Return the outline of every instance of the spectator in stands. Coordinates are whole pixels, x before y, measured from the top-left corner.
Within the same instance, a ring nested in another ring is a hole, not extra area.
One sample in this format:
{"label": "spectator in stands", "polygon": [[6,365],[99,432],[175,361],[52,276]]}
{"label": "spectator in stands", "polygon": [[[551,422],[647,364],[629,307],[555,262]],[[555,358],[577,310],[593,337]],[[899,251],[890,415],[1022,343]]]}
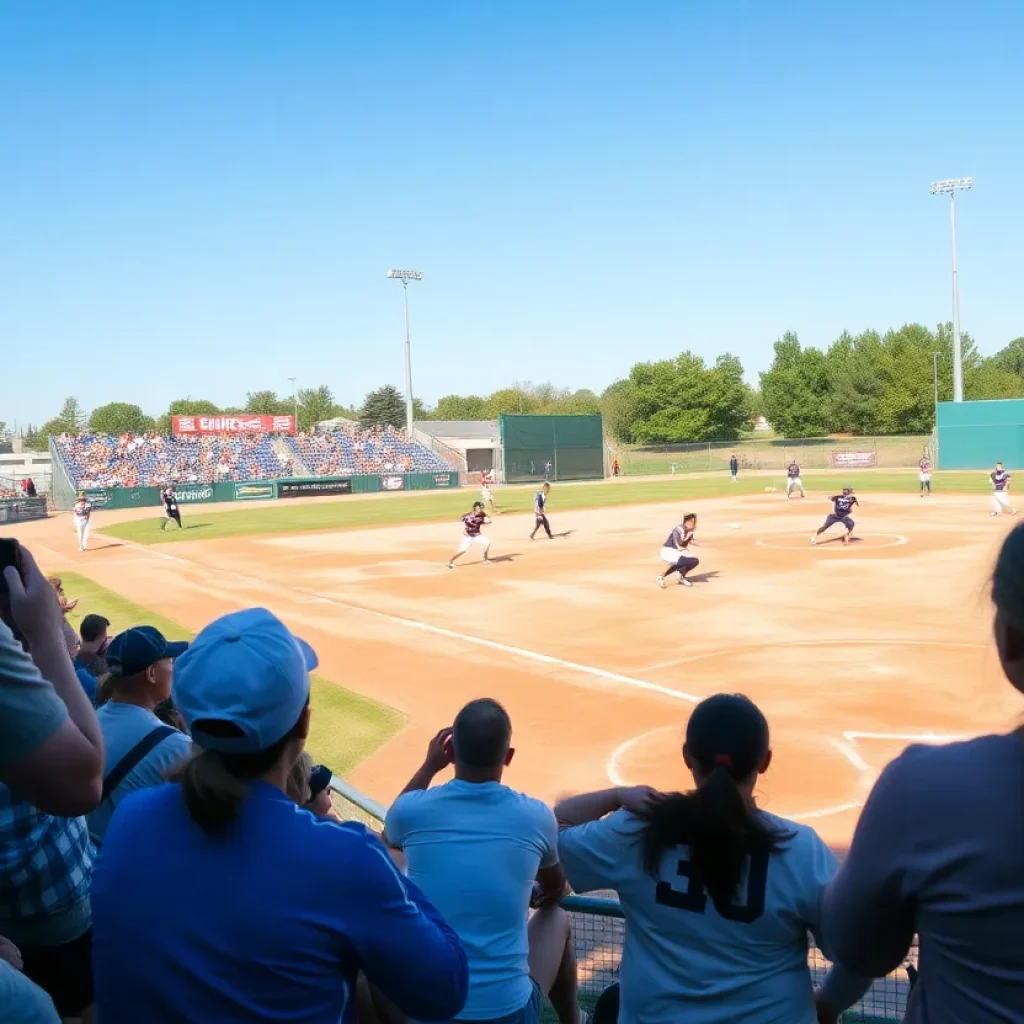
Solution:
{"label": "spectator in stands", "polygon": [[75,659],[78,665],[86,669],[98,680],[110,671],[104,656],[110,641],[108,630],[111,623],[103,615],[89,614],[83,618],[79,630],[81,641],[78,653]]}
{"label": "spectator in stands", "polygon": [[[53,576],[48,578],[48,582],[56,595],[64,617],[78,606],[78,600],[68,600],[64,592],[62,581],[60,577]],[[65,618],[62,624],[62,631],[68,653],[72,658],[76,657],[80,647],[79,635]]]}
{"label": "spectator in stands", "polygon": [[[459,941],[417,887],[402,878],[377,838],[360,824],[324,822],[297,810],[286,794],[288,776],[303,747],[309,729],[309,673],[317,657],[266,610],[253,609],[224,616],[202,631],[176,665],[172,695],[198,749],[171,785],[149,788],[126,797],[111,820],[93,877],[97,1014],[103,1024],[169,1024],[181,1021],[300,1020],[307,1024],[333,1024],[347,1019],[359,969],[406,1014],[423,1021],[450,1019],[461,1010],[466,996],[467,966]],[[173,899],[167,899],[167,880],[175,880]]]}
{"label": "spectator in stands", "polygon": [[321,817],[336,817],[331,797],[330,783],[333,776],[331,769],[321,764],[314,764],[311,768],[309,783],[309,798],[305,806],[315,814]]}
{"label": "spectator in stands", "polygon": [[63,616],[53,592],[28,549],[20,547],[21,571],[9,566],[4,571],[12,623],[31,652],[27,654],[5,621],[0,621],[0,782],[45,813],[77,816],[91,811],[100,800],[104,746],[96,717],[77,680],[62,637]]}
{"label": "spectator in stands", "polygon": [[124,798],[137,790],[163,783],[169,773],[191,755],[191,742],[186,735],[161,721],[155,714],[155,708],[170,697],[174,660],[188,648],[186,642],[169,642],[153,626],[137,626],[120,633],[111,641],[106,656],[110,671],[104,682],[104,691],[108,698],[99,709],[98,716],[106,749],[103,795],[100,805],[89,817],[90,833],[97,844],[101,843],[114,811]]}
{"label": "spectator in stands", "polygon": [[[387,813],[385,829],[387,843],[405,854],[409,878],[420,886],[454,928],[468,953],[470,969],[469,997],[460,1019],[468,1021],[502,1021],[511,1024],[539,1024],[543,996],[549,996],[562,1024],[577,1024],[579,1018],[574,950],[568,914],[556,904],[567,888],[558,858],[556,821],[548,806],[502,785],[502,774],[513,758],[510,719],[501,704],[484,698],[470,703],[459,712],[453,728],[441,730],[430,744],[425,762]],[[454,761],[455,780],[428,790],[436,775]],[[538,912],[528,917],[535,883],[539,886]]]}
{"label": "spectator in stands", "polygon": [[838,867],[835,856],[812,829],[760,811],[752,799],[755,783],[771,764],[768,726],[759,709],[744,696],[722,694],[706,699],[694,709],[687,726],[683,756],[697,786],[692,792],[661,795],[645,787],[614,789],[564,799],[554,809],[561,828],[560,851],[570,883],[579,892],[613,888],[618,893],[626,918],[619,1021],[655,1024],[813,1023],[833,1020],[866,992],[870,982],[834,966],[814,1001],[808,963],[808,930],[813,933],[826,956],[831,956],[830,935],[820,927],[819,910],[822,893]]}
{"label": "spectator in stands", "polygon": [[[917,933],[920,947],[919,975],[910,995],[905,1020],[914,1024],[971,1024],[977,1022],[1024,1020],[1024,963],[1019,952],[1024,923],[1024,787],[1024,727],[1013,731],[940,746],[912,745],[884,769],[863,809],[848,856],[825,896],[823,918],[839,961],[850,968],[877,977],[901,965]],[[1005,537],[992,579],[995,644],[1004,673],[1014,689],[1024,693],[1024,526],[1017,526]]]}

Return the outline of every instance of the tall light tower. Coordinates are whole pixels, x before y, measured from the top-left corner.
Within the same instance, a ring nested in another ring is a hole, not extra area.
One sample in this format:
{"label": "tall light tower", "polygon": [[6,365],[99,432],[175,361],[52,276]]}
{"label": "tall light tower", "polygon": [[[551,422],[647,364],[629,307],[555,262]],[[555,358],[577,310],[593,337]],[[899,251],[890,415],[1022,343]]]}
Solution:
{"label": "tall light tower", "polygon": [[409,280],[418,281],[422,280],[422,272],[415,270],[390,269],[387,274],[388,279],[396,279],[401,281],[403,288],[405,304],[406,337],[405,354],[406,387],[405,387],[407,431],[408,438],[411,440],[413,436],[413,404],[410,331],[408,292],[407,288]]}
{"label": "tall light tower", "polygon": [[932,195],[949,195],[952,255],[953,343],[953,402],[964,402],[963,385],[962,352],[959,322],[958,270],[955,224],[955,192],[972,189],[973,179],[968,177],[931,182],[931,191]]}

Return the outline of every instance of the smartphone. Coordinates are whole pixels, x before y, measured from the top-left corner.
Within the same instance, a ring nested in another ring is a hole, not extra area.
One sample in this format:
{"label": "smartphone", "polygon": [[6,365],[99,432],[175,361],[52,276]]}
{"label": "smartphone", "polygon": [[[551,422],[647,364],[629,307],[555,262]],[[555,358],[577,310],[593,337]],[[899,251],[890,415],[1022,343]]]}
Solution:
{"label": "smartphone", "polygon": [[17,540],[8,538],[0,538],[0,593],[6,594],[8,589],[4,571],[7,567],[13,567],[17,569],[20,576],[22,569],[21,549]]}

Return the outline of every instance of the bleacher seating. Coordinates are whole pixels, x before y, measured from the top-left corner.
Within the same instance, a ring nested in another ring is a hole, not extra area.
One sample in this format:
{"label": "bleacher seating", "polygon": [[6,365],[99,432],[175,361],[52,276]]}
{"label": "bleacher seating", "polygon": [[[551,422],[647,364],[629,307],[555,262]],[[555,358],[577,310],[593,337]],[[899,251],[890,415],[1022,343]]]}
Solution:
{"label": "bleacher seating", "polygon": [[365,474],[430,472],[447,472],[452,468],[442,458],[423,445],[407,440],[404,433],[387,426],[360,431],[337,430],[326,433],[313,433],[303,432],[294,437],[288,437],[287,441],[310,472],[317,476]]}

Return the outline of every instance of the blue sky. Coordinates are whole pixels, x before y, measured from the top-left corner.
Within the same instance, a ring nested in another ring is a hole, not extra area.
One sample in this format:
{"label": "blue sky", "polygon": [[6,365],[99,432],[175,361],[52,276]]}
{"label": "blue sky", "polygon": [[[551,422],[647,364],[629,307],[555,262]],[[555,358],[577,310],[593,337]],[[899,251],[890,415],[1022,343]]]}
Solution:
{"label": "blue sky", "polygon": [[0,419],[42,422],[72,393],[89,408],[113,400],[137,401],[153,414],[183,395],[240,403],[248,390],[329,383],[340,400],[357,403],[375,385],[402,382],[402,288],[384,277],[391,265],[420,268],[425,279],[411,289],[415,392],[431,403],[444,393],[484,393],[518,379],[600,389],[641,359],[663,358],[689,348],[709,358],[727,350],[740,356],[751,380],[770,363],[772,340],[791,328],[807,343],[826,345],[841,331],[950,318],[948,209],[927,191],[931,179],[973,174],[977,186],[958,205],[962,322],[986,353],[1024,333],[1024,203],[1021,196],[1024,8],[1016,3],[876,2],[575,2],[306,2],[156,0],[96,3],[11,1],[0,7],[0,346],[5,370]]}

